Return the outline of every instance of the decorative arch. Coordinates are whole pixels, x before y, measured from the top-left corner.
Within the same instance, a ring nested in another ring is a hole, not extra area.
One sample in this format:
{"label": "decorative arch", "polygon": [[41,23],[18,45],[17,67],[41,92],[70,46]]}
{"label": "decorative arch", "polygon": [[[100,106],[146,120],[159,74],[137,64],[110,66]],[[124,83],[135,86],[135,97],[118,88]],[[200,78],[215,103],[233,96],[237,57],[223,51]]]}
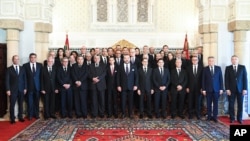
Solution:
{"label": "decorative arch", "polygon": [[116,47],[116,45],[120,45],[123,49],[123,47],[132,48],[136,48],[137,46],[130,42],[124,39],[123,39],[119,41],[112,46],[113,49],[117,48]]}

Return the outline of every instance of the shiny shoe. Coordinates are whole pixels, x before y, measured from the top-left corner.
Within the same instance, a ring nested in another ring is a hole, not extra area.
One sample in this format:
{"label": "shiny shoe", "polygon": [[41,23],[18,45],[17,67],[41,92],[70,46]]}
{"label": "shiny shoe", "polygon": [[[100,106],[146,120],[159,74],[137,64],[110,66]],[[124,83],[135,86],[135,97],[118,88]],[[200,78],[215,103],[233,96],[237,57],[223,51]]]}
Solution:
{"label": "shiny shoe", "polygon": [[23,122],[26,121],[22,118],[18,120],[21,122]]}

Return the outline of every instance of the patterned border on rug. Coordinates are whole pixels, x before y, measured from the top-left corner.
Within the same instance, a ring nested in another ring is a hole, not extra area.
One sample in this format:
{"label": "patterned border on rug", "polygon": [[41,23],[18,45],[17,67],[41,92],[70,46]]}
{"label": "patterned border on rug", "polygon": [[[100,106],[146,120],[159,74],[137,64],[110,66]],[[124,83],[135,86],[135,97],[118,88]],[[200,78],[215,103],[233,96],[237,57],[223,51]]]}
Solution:
{"label": "patterned border on rug", "polygon": [[[51,119],[52,120],[39,120],[17,135],[11,139],[12,141],[19,140],[76,140],[76,137],[79,137],[81,130],[95,130],[100,132],[106,130],[106,131],[113,130],[125,130],[132,133],[136,133],[138,131],[144,132],[153,130],[158,131],[163,130],[161,131],[167,130],[178,130],[182,131],[186,134],[193,140],[229,140],[229,127],[223,124],[219,123],[215,123],[211,121],[195,120],[168,119],[160,120],[150,120],[146,119],[142,120],[133,119],[135,120],[125,119],[84,119],[86,120],[80,119],[59,119],[55,120]],[[136,138],[137,134],[129,134],[124,136],[132,138]],[[137,138],[144,137],[141,133]]]}

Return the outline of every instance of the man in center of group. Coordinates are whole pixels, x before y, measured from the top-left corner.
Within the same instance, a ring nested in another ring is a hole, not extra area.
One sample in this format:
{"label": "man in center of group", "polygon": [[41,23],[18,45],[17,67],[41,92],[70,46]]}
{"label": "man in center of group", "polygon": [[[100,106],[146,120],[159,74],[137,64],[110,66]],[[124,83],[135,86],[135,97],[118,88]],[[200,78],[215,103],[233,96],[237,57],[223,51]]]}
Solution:
{"label": "man in center of group", "polygon": [[137,67],[130,62],[130,56],[128,55],[124,55],[124,64],[121,64],[119,71],[117,75],[117,89],[120,93],[121,91],[121,106],[122,114],[121,118],[125,118],[126,116],[125,112],[126,110],[126,103],[128,97],[128,114],[129,118],[133,118],[132,113],[133,115],[133,93],[136,89],[137,91],[138,81],[138,76]]}

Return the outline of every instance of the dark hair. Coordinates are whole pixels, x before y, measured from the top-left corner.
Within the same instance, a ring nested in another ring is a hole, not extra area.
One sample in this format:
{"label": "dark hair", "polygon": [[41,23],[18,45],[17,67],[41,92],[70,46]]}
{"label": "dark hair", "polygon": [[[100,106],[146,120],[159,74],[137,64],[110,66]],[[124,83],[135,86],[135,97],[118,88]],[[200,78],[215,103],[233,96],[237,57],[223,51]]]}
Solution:
{"label": "dark hair", "polygon": [[63,57],[65,57],[66,56],[65,51],[63,48],[59,48],[57,49],[56,58],[59,58],[59,51],[62,50],[63,52]]}
{"label": "dark hair", "polygon": [[31,57],[32,56],[36,56],[37,58],[37,54],[35,53],[30,53],[29,56],[30,59]]}
{"label": "dark hair", "polygon": [[163,62],[165,61],[161,58],[157,60],[157,63],[162,60]]}

